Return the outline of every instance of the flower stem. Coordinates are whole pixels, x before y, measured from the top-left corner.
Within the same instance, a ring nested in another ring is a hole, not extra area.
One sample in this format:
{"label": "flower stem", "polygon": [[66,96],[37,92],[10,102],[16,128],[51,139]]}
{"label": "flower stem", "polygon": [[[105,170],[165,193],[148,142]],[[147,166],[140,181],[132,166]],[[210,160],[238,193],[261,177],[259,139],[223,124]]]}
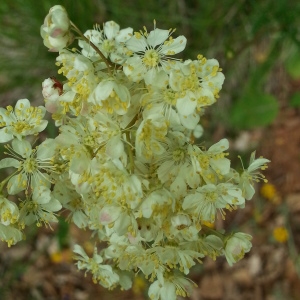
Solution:
{"label": "flower stem", "polygon": [[91,40],[84,36],[84,35],[76,25],[71,21],[70,22],[75,32],[77,32],[83,40],[84,40],[89,44],[90,44],[92,48],[96,51],[105,63],[107,66],[108,70],[110,74],[112,73],[111,68],[112,70],[112,65],[111,63],[104,55],[100,50]]}

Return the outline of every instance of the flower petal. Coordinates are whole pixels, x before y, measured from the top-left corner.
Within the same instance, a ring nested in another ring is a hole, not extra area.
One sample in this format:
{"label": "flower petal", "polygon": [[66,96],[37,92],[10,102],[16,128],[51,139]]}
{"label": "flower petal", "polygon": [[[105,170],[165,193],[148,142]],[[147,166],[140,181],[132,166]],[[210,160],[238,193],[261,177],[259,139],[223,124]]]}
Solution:
{"label": "flower petal", "polygon": [[180,36],[175,39],[169,42],[169,41],[162,46],[160,52],[166,55],[173,55],[183,51],[184,50],[186,46],[187,40],[184,36]]}
{"label": "flower petal", "polygon": [[147,38],[147,40],[148,44],[154,48],[155,47],[158,45],[162,44],[165,40],[166,41],[169,35],[169,30],[163,30],[157,28],[150,32]]}
{"label": "flower petal", "polygon": [[119,33],[120,27],[116,22],[113,21],[109,21],[104,24],[104,32],[108,40],[111,40]]}

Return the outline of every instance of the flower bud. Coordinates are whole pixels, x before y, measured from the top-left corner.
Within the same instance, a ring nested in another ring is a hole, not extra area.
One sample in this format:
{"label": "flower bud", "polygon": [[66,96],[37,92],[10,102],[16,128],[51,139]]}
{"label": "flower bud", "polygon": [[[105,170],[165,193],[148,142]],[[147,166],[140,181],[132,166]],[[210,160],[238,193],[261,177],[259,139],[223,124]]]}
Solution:
{"label": "flower bud", "polygon": [[225,256],[229,265],[231,266],[236,262],[240,260],[244,257],[245,253],[249,252],[252,246],[251,242],[249,241],[253,238],[249,235],[244,233],[235,233],[227,240],[225,248]]}
{"label": "flower bud", "polygon": [[41,35],[44,40],[44,45],[52,52],[57,52],[61,50],[71,44],[73,40],[73,35],[70,30],[70,21],[67,13],[64,7],[59,5],[55,5],[50,9],[48,14],[45,18],[44,23],[41,27],[40,31]]}
{"label": "flower bud", "polygon": [[63,88],[62,84],[57,80],[53,77],[44,80],[42,84],[42,93],[46,103],[45,106],[47,111],[51,113],[54,113],[57,109],[59,96],[62,94]]}

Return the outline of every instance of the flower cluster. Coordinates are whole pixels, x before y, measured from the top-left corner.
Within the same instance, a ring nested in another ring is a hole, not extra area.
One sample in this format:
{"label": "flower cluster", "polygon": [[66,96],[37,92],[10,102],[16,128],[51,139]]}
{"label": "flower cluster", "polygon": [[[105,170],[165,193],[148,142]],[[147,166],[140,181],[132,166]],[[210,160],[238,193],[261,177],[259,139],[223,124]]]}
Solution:
{"label": "flower cluster", "polygon": [[[191,268],[205,256],[215,258],[224,254],[230,265],[241,259],[251,248],[250,236],[244,233],[224,234],[205,225],[226,216],[226,212],[245,207],[245,199],[251,199],[254,193],[254,183],[265,178],[259,171],[266,168],[267,159],[251,157],[249,167],[240,173],[231,168],[227,152],[229,144],[227,139],[223,139],[207,148],[196,144],[195,140],[201,138],[203,130],[199,122],[207,107],[216,102],[224,80],[224,76],[217,60],[207,59],[200,54],[195,60],[183,60],[173,57],[184,50],[187,41],[184,36],[173,37],[174,30],[157,29],[155,21],[153,30],[149,32],[145,29],[135,33],[132,28],[122,29],[112,20],[83,33],[70,21],[64,8],[60,6],[53,6],[47,16],[41,30],[44,43],[50,50],[59,52],[57,58],[58,73],[65,77],[65,81],[61,82],[51,76],[42,83],[46,107],[32,107],[27,99],[18,100],[14,110],[11,106],[0,109],[0,141],[6,144],[6,157],[0,161],[0,168],[8,168],[12,172],[0,185],[0,238],[11,245],[22,239],[24,227],[31,224],[51,226],[51,222],[57,221],[57,213],[62,208],[69,211],[68,220],[75,223],[79,228],[90,229],[100,241],[107,243],[90,258],[79,244],[75,249],[78,268],[92,273],[93,280],[110,289],[118,285],[125,289],[130,288],[135,274],[142,273],[150,281],[149,294],[150,299],[175,299],[176,295],[187,296],[193,287],[193,283],[185,277]],[[43,118],[46,110],[51,113],[59,132],[58,136],[34,146],[34,136],[46,128],[47,122]],[[76,33],[79,40],[79,48],[67,49]]]}

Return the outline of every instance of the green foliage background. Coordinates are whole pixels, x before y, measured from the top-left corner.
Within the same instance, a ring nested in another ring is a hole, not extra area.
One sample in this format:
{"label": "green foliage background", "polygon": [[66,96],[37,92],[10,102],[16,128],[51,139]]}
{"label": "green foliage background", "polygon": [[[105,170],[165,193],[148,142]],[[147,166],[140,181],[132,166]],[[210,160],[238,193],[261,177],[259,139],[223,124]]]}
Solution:
{"label": "green foliage background", "polygon": [[[187,36],[188,42],[183,58],[195,59],[197,54],[202,54],[208,58],[216,58],[220,63],[226,78],[221,95],[221,101],[211,110],[213,124],[220,122],[227,128],[235,130],[265,126],[271,123],[278,113],[278,102],[275,95],[270,95],[266,87],[271,74],[278,65],[285,65],[288,72],[293,79],[300,77],[300,2],[296,0],[262,0],[258,1],[242,0],[207,1],[203,0],[155,0],[151,1],[135,0],[112,0],[88,0],[84,1],[60,0],[1,0],[0,5],[0,96],[2,106],[12,104],[20,98],[28,98],[42,104],[41,83],[45,78],[56,75],[55,58],[57,54],[47,52],[39,33],[40,27],[51,6],[58,4],[65,6],[72,20],[83,32],[91,28],[94,23],[101,24],[109,20],[113,20],[120,24],[121,28],[132,27],[137,31],[146,25],[149,31],[153,28],[153,19],[156,19],[158,28],[177,28],[176,34]],[[293,100],[293,105],[297,105],[298,100]]]}

